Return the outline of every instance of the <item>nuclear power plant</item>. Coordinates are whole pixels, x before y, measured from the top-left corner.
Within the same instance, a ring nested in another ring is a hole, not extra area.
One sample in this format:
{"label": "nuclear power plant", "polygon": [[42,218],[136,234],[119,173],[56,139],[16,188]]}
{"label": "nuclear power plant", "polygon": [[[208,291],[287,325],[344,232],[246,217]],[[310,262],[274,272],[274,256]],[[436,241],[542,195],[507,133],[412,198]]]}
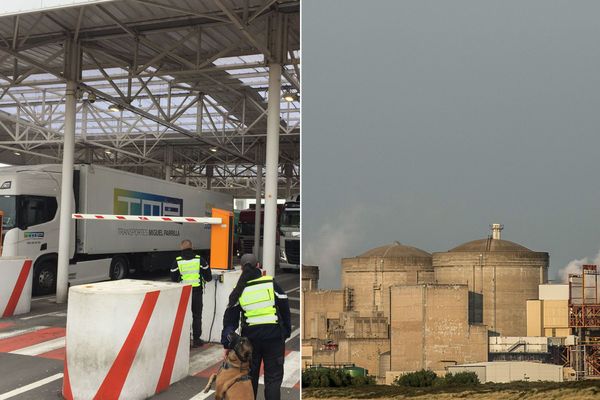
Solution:
{"label": "nuclear power plant", "polygon": [[548,282],[549,256],[547,252],[533,251],[519,244],[501,238],[503,225],[493,223],[489,237],[462,244],[450,250],[431,254],[423,250],[396,242],[369,250],[357,256],[341,260],[341,290],[317,290],[318,272],[312,267],[303,284],[302,354],[304,366],[355,364],[365,368],[381,382],[389,382],[402,373],[428,368],[442,374],[457,365],[489,362],[495,355],[490,355],[490,343],[510,343],[505,349],[500,345],[500,352],[523,352],[516,358],[510,353],[505,359],[531,360],[537,356],[528,354],[526,337],[528,329],[527,300],[538,299],[538,287]]}

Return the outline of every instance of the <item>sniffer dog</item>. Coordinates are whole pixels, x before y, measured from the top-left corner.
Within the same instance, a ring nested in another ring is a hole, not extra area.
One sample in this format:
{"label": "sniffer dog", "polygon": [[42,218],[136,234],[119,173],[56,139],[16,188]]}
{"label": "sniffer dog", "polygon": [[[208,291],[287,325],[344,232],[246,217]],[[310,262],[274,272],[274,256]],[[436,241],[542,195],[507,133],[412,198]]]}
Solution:
{"label": "sniffer dog", "polygon": [[204,389],[204,393],[208,392],[212,386],[216,380],[216,387],[215,400],[255,400],[254,391],[249,373],[252,356],[252,345],[248,339],[240,336],[235,332],[228,336],[232,349],[227,354],[218,372],[210,377],[208,383]]}

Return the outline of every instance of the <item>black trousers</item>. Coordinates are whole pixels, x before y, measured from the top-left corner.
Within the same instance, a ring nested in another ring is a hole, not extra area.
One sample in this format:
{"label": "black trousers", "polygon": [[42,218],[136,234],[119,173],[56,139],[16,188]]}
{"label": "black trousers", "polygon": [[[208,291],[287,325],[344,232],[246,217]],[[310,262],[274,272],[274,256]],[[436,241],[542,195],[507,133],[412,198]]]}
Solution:
{"label": "black trousers", "polygon": [[252,341],[253,349],[251,372],[252,381],[255,399],[258,391],[258,384],[260,373],[261,360],[264,364],[264,374],[265,400],[280,400],[281,385],[283,380],[284,370],[285,348],[285,341],[282,339],[277,339],[273,340]]}
{"label": "black trousers", "polygon": [[192,296],[191,307],[193,320],[192,323],[192,335],[194,340],[200,339],[202,332],[202,319],[203,297],[203,292],[202,287],[196,287],[192,289]]}

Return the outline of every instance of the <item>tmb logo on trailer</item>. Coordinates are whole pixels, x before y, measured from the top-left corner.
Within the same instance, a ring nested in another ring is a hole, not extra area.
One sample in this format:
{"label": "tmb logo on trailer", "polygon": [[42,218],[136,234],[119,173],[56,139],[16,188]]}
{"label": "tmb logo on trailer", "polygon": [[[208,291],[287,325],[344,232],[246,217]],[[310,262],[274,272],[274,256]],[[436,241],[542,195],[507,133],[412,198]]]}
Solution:
{"label": "tmb logo on trailer", "polygon": [[183,216],[183,200],[165,196],[116,188],[114,190],[114,205],[113,210],[114,214],[128,215],[163,216]]}

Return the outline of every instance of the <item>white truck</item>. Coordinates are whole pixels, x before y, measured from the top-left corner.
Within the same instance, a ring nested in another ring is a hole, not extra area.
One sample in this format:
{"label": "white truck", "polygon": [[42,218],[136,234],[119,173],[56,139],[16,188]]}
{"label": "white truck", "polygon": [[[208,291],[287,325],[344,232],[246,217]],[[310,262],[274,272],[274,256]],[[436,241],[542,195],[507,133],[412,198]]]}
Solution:
{"label": "white truck", "polygon": [[296,195],[287,200],[281,213],[279,222],[280,238],[279,242],[280,254],[279,267],[282,269],[300,269],[300,208],[300,195]]}
{"label": "white truck", "polygon": [[[110,279],[123,279],[133,270],[168,269],[179,249],[180,240],[191,239],[195,249],[208,256],[210,245],[210,226],[201,224],[185,224],[166,222],[157,222],[72,220],[69,278],[71,285]],[[33,259],[33,290],[35,294],[46,294],[55,291],[56,278],[61,187],[61,166],[52,164],[0,168],[0,209],[4,214],[2,226],[2,256],[24,256]],[[193,188],[188,186],[99,166],[82,164],[74,166],[73,193],[74,213],[167,216],[210,216],[213,207],[225,210],[233,210],[233,199],[230,195]]]}

